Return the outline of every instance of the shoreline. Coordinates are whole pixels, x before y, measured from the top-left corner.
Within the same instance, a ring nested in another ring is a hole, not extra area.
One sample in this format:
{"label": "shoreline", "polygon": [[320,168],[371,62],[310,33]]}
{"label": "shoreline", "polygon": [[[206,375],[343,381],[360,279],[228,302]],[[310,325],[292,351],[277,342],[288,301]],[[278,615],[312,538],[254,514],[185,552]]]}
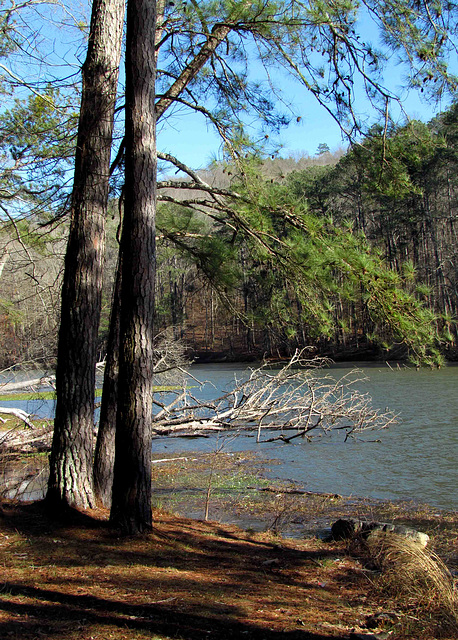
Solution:
{"label": "shoreline", "polygon": [[[458,572],[458,511],[438,508],[430,505],[408,500],[388,500],[307,490],[292,481],[268,478],[267,472],[277,461],[260,458],[255,452],[219,453],[186,452],[165,457],[163,453],[153,454],[153,509],[203,522],[207,511],[208,519],[256,533],[268,532],[280,537],[295,539],[319,538],[329,532],[332,523],[341,518],[356,518],[362,520],[389,522],[409,526],[431,536],[431,548],[443,558],[452,571]],[[34,452],[18,454],[10,461],[3,460],[1,474],[2,486],[7,483],[8,469],[16,469],[16,479],[12,482],[10,498],[17,499],[17,490],[25,491],[28,501],[41,500],[46,489],[46,467],[48,447],[42,440],[34,444]]]}
{"label": "shoreline", "polygon": [[[430,505],[404,500],[382,500],[353,495],[345,496],[339,494],[305,491],[291,482],[268,479],[264,474],[265,466],[255,455],[246,453],[240,454],[221,454],[213,465],[213,472],[208,503],[209,519],[257,533],[271,533],[280,537],[296,539],[305,539],[325,536],[333,523],[340,518],[357,518],[363,520],[388,522],[408,526],[431,536],[431,549],[446,560],[452,571],[458,571],[458,511],[439,509]],[[153,465],[153,506],[178,516],[204,520],[210,476],[211,454],[170,457],[165,464]]]}

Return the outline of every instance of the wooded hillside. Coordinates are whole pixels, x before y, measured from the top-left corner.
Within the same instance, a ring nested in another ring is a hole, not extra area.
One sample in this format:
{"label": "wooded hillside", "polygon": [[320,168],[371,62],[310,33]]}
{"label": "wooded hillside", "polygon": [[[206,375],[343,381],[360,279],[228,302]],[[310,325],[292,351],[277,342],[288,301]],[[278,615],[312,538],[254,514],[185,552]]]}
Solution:
{"label": "wooded hillside", "polygon": [[[387,138],[376,128],[361,144],[333,153],[326,151],[313,157],[267,159],[257,164],[256,175],[265,188],[285,193],[306,204],[308,212],[364,235],[408,287],[438,315],[443,351],[448,359],[456,359],[458,290],[457,237],[458,197],[458,105],[427,124],[416,121],[389,131]],[[405,350],[374,338],[374,323],[367,311],[363,294],[349,303],[338,289],[328,300],[338,330],[320,332],[306,322],[298,295],[271,262],[270,266],[254,255],[248,244],[231,231],[222,232],[205,211],[192,211],[177,204],[189,197],[189,191],[178,188],[183,182],[175,178],[176,188],[165,178],[161,192],[176,202],[163,202],[158,213],[158,254],[156,296],[157,330],[173,327],[173,335],[184,342],[190,356],[203,360],[273,358],[290,356],[296,348],[312,345],[320,352],[336,359],[403,357]],[[0,358],[3,367],[26,361],[53,363],[58,319],[57,307],[63,258],[63,226],[39,239],[38,227],[32,223],[20,227],[11,221],[3,225],[1,239],[2,326]],[[99,354],[104,357],[117,252],[118,208],[116,200],[112,201],[107,242],[104,295]],[[218,189],[235,188],[240,177],[235,168],[218,163],[198,175],[207,183]],[[310,255],[311,262],[320,258]]]}
{"label": "wooded hillside", "polygon": [[[320,218],[350,229],[355,236],[363,235],[385,260],[403,284],[437,315],[443,351],[450,360],[456,358],[458,288],[457,253],[458,144],[457,127],[458,110],[456,106],[428,124],[415,121],[389,131],[386,138],[382,130],[375,129],[361,144],[355,145],[344,155],[326,153],[314,158],[267,160],[258,167],[264,186],[292,196],[306,204],[308,211]],[[169,230],[160,239],[157,283],[158,319],[162,326],[175,326],[175,336],[184,340],[193,355],[203,359],[222,358],[234,359],[289,356],[298,347],[313,345],[322,353],[338,358],[403,358],[404,348],[374,338],[374,319],[368,311],[364,293],[349,302],[338,287],[328,300],[338,328],[330,334],[324,325],[322,333],[307,323],[294,288],[277,272],[275,264],[269,265],[250,254],[249,247],[231,233],[224,237],[203,214],[192,213],[176,205],[164,205],[159,215],[159,226]],[[204,175],[206,182],[225,187],[238,181],[231,168],[218,166]],[[194,254],[188,250],[191,236],[206,239],[206,246],[194,244]],[[212,279],[205,277],[201,261],[212,262]],[[182,250],[169,236],[173,227],[183,240]],[[311,263],[320,261],[319,255],[310,255]]]}

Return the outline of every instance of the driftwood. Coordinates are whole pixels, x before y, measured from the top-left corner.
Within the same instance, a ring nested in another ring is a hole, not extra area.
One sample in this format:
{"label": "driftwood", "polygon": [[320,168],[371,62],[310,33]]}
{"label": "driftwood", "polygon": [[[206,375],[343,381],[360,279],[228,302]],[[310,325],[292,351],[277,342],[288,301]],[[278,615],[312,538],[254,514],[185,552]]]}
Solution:
{"label": "driftwood", "polygon": [[45,451],[49,449],[51,443],[53,426],[51,422],[38,428],[26,429],[16,426],[0,434],[0,449],[2,460],[9,456],[13,457],[19,453],[27,453],[31,451]]}
{"label": "driftwood", "polygon": [[53,385],[55,381],[55,377],[56,376],[52,375],[42,377],[19,382],[11,382],[0,385],[0,391],[3,393],[9,393],[13,391],[30,388],[31,389],[42,386],[47,385]]}
{"label": "driftwood", "polygon": [[[279,441],[289,443],[300,437],[308,440],[329,435],[336,431],[342,433],[345,439],[358,437],[365,432],[385,428],[397,421],[393,414],[379,411],[372,407],[370,397],[356,390],[356,384],[364,378],[358,369],[336,380],[322,368],[330,362],[323,359],[307,359],[302,351],[298,351],[281,369],[274,369],[267,364],[242,374],[242,379],[235,378],[231,389],[212,400],[201,400],[195,389],[209,383],[198,381],[192,374],[186,373],[190,385],[162,394],[156,393],[153,400],[157,410],[153,417],[153,432],[156,436],[205,437],[211,434],[236,433],[243,430],[255,431],[259,442]],[[12,383],[1,387],[9,390],[52,383],[52,376],[23,383]],[[15,415],[25,422],[29,427],[33,427],[29,414],[18,409],[6,408],[5,413]]]}
{"label": "driftwood", "polygon": [[[55,375],[47,375],[39,378],[36,378],[23,381],[9,382],[0,385],[0,392],[6,394],[25,389],[35,390],[39,387],[48,386],[53,386],[55,381]],[[33,416],[22,409],[11,407],[0,407],[0,414],[13,415],[23,421],[25,425],[30,428],[36,428],[32,421]],[[6,438],[2,438],[0,442],[2,445]],[[5,422],[5,420],[0,416],[0,421]],[[18,437],[14,434],[15,439]]]}
{"label": "driftwood", "polygon": [[[55,380],[55,375],[48,375],[43,377],[17,382],[11,382],[0,385],[0,391],[6,394],[24,389],[29,389],[34,390],[45,385],[53,385]],[[0,421],[5,422],[1,415],[12,415],[20,419],[28,427],[32,429],[36,427],[35,426],[32,421],[33,416],[25,411],[21,409],[13,407],[0,407]],[[6,440],[13,438],[18,439],[13,428],[10,438],[1,437],[0,444],[4,444]]]}
{"label": "driftwood", "polygon": [[[229,431],[251,430],[256,432],[258,441],[269,442],[277,440],[288,443],[299,437],[309,440],[338,430],[344,434],[345,439],[353,438],[366,431],[385,428],[397,421],[393,414],[379,411],[371,407],[371,398],[355,389],[356,383],[364,379],[361,372],[357,370],[336,380],[322,369],[329,362],[322,359],[307,360],[302,352],[297,352],[288,363],[278,370],[274,370],[267,365],[252,370],[240,380],[235,379],[232,389],[213,400],[201,400],[191,387],[167,396],[168,402],[155,395],[154,402],[158,410],[153,417],[153,431],[157,436],[170,435],[193,435],[211,432],[222,433]],[[264,434],[274,432],[269,438]]]}
{"label": "driftwood", "polygon": [[258,489],[258,491],[278,494],[287,495],[297,495],[316,496],[329,498],[336,499],[341,499],[342,497],[340,494],[334,493],[311,491],[296,489],[285,489],[283,490],[270,487],[263,487]]}
{"label": "driftwood", "polygon": [[[21,420],[30,428],[35,428],[31,420],[32,415],[18,408],[0,407],[0,414],[13,415]],[[0,421],[5,422],[5,421],[0,415]]]}

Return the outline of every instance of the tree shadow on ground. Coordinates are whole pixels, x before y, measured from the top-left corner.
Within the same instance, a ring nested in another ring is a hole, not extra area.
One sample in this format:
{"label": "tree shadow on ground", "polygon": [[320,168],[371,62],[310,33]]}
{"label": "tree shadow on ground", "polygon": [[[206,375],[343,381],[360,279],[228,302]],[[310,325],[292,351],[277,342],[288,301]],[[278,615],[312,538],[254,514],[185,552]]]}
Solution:
{"label": "tree shadow on ground", "polygon": [[[185,640],[201,640],[208,637],[213,639],[244,638],[256,640],[276,640],[280,638],[287,640],[328,640],[337,636],[317,634],[300,630],[294,631],[275,631],[228,619],[222,620],[180,612],[176,610],[167,610],[159,606],[149,605],[132,606],[121,602],[115,602],[86,595],[67,595],[53,591],[4,583],[0,601],[0,610],[21,618],[21,620],[4,623],[0,622],[0,637],[32,638],[45,633],[47,638],[65,638],[69,631],[73,633],[75,623],[80,625],[81,629],[88,628],[96,624],[116,630],[129,629],[172,638],[181,638]],[[7,596],[11,596],[34,600],[35,604],[8,601]]]}
{"label": "tree shadow on ground", "polygon": [[[265,640],[325,640],[342,637],[354,617],[345,593],[345,574],[354,570],[337,563],[344,547],[308,541],[291,541],[248,534],[235,527],[212,522],[203,522],[157,513],[152,534],[130,538],[121,538],[107,526],[106,513],[91,514],[72,512],[53,518],[40,503],[6,508],[0,523],[4,543],[0,545],[0,563],[4,565],[3,586],[0,590],[0,636],[29,640],[41,636],[74,640],[94,638],[159,639],[243,638]],[[332,566],[340,575],[328,580],[327,567]]]}

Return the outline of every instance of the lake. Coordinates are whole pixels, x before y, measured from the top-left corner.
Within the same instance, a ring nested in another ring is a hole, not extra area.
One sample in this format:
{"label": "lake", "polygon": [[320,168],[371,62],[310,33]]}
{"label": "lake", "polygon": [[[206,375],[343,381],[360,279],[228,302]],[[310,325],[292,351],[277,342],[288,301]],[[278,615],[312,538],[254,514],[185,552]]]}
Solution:
{"label": "lake", "polygon": [[[367,439],[381,439],[381,442],[343,441],[343,437],[335,436],[310,443],[302,440],[293,444],[274,443],[256,444],[253,436],[241,435],[227,447],[233,451],[254,450],[267,459],[280,459],[282,464],[274,467],[271,477],[294,480],[308,490],[385,499],[403,499],[425,502],[440,508],[456,510],[458,506],[458,366],[449,366],[435,371],[367,365],[359,363],[359,367],[368,379],[357,384],[360,390],[371,395],[375,407],[390,410],[399,415],[400,422],[384,431],[368,433]],[[244,366],[216,365],[196,365],[191,370],[199,380],[210,380],[218,389],[227,386],[236,374],[242,375]],[[198,440],[160,438],[153,441],[154,453],[169,453],[215,449],[213,438]],[[349,366],[335,366],[328,370],[335,378],[350,372]],[[210,396],[214,391],[209,384],[206,392]]]}
{"label": "lake", "polygon": [[[385,431],[369,433],[368,440],[381,439],[381,442],[344,441],[339,435],[309,443],[303,440],[288,445],[281,443],[257,444],[253,436],[240,435],[226,447],[228,451],[255,451],[266,460],[275,459],[281,461],[270,474],[272,478],[291,479],[307,490],[393,500],[402,499],[428,503],[438,508],[458,510],[457,480],[458,428],[458,366],[448,366],[436,371],[411,369],[403,366],[391,369],[387,366],[358,363],[368,380],[357,383],[360,390],[371,395],[375,407],[392,411],[400,416],[400,422]],[[232,383],[235,375],[242,376],[247,365],[212,364],[208,365],[194,365],[190,370],[198,379],[211,381],[202,391],[203,396],[211,397]],[[153,453],[173,454],[194,451],[212,451],[215,447],[215,439],[211,437],[202,439],[158,438],[153,441]],[[53,402],[31,401],[26,403],[1,401],[3,405],[18,406],[42,416],[49,415],[53,408]],[[333,366],[328,370],[335,378],[350,372],[349,366]]]}

